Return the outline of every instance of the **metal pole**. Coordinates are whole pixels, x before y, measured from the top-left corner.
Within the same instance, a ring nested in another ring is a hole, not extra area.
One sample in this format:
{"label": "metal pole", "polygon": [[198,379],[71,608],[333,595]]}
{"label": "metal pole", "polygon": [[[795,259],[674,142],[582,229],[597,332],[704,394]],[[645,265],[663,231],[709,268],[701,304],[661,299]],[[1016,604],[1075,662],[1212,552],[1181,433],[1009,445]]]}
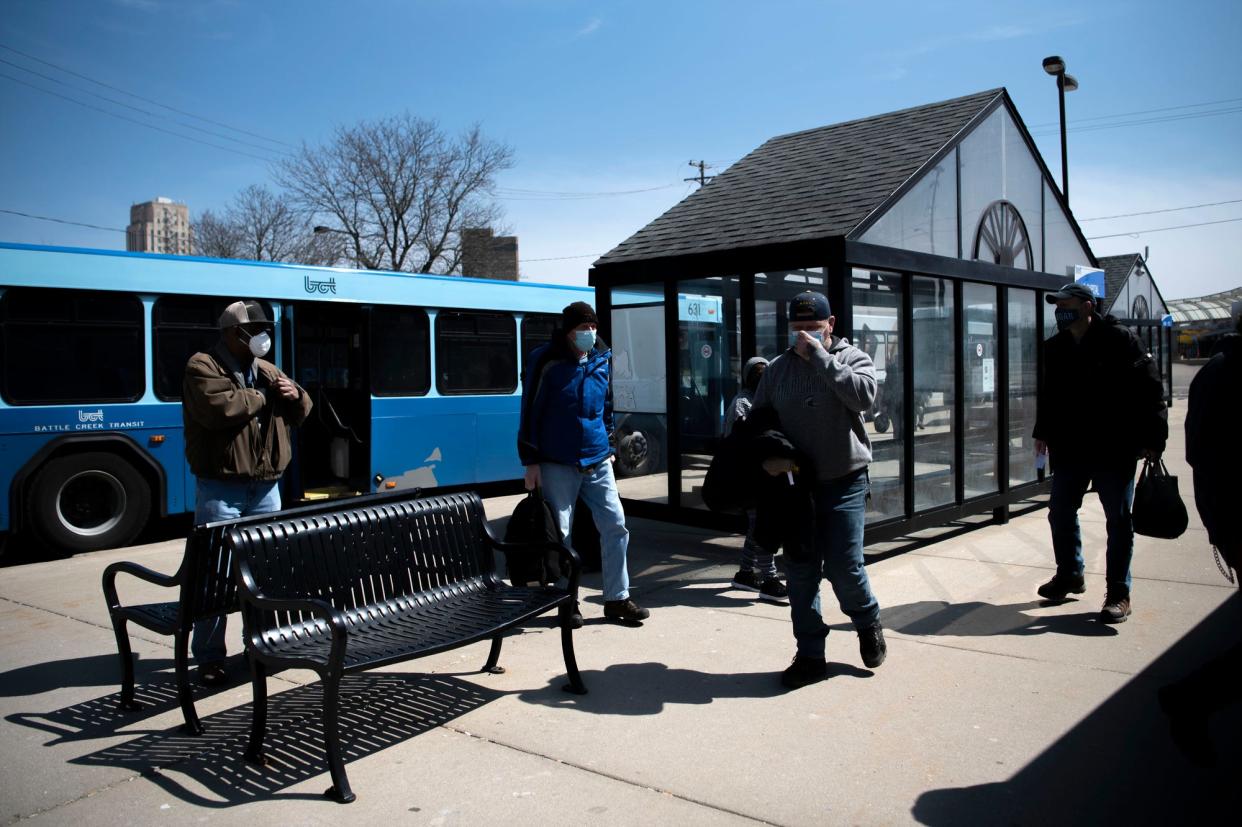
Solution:
{"label": "metal pole", "polygon": [[1065,105],[1065,79],[1064,70],[1056,76],[1059,95],[1061,144],[1062,177],[1063,181],[1063,196],[1068,206],[1069,201],[1068,184],[1066,128]]}

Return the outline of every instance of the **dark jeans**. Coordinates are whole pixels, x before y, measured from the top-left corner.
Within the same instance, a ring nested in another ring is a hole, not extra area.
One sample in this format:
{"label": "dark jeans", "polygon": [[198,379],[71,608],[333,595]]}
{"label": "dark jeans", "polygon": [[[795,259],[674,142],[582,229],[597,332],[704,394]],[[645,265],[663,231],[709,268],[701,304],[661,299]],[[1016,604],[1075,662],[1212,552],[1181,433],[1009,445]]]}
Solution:
{"label": "dark jeans", "polygon": [[829,627],[822,620],[819,591],[820,581],[826,576],[830,582],[841,609],[860,631],[878,622],[879,608],[864,567],[863,542],[865,503],[868,486],[866,470],[861,469],[842,478],[816,484],[812,493],[814,505],[814,536],[798,554],[786,554],[791,615],[798,655],[823,659]]}
{"label": "dark jeans", "polygon": [[1131,583],[1130,566],[1133,548],[1133,529],[1131,516],[1137,460],[1101,467],[1057,466],[1053,475],[1048,517],[1058,574],[1064,576],[1082,576],[1084,568],[1078,513],[1089,484],[1093,481],[1106,517],[1107,540],[1106,557],[1106,579],[1109,587],[1124,587],[1128,593]]}

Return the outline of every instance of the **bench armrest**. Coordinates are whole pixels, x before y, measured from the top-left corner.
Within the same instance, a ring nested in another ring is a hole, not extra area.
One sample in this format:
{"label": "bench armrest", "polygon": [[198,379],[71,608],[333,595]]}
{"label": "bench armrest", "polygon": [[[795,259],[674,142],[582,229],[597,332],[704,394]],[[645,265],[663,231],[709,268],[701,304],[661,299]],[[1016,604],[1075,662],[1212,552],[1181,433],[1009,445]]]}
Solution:
{"label": "bench armrest", "polygon": [[259,611],[304,612],[326,622],[333,633],[334,637],[347,631],[348,625],[343,614],[330,605],[327,601],[314,598],[280,598],[265,596],[260,591],[246,561],[242,560],[238,562],[238,594],[242,602]]}
{"label": "bench armrest", "polygon": [[102,576],[102,585],[109,610],[119,607],[119,600],[115,582],[117,574],[124,573],[162,587],[172,587],[180,585],[180,571],[170,576],[129,561],[120,561],[109,564],[105,569]]}

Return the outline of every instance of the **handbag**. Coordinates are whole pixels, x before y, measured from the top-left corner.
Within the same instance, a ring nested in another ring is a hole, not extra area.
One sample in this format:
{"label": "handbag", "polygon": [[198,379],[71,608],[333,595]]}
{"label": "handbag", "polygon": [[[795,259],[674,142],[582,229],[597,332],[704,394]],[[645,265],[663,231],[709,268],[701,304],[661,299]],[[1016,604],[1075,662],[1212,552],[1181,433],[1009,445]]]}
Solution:
{"label": "handbag", "polygon": [[1175,539],[1185,532],[1188,525],[1188,516],[1186,508],[1179,494],[1177,477],[1169,474],[1162,459],[1146,459],[1136,487],[1131,511],[1134,531],[1138,534],[1165,539]]}

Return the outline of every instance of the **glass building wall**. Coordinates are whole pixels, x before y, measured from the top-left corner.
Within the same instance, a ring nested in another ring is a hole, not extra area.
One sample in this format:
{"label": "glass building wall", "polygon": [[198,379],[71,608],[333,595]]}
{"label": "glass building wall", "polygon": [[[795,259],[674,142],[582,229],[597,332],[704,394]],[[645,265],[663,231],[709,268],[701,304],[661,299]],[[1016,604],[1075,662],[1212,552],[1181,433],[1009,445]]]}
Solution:
{"label": "glass building wall", "polygon": [[914,277],[912,281],[914,401],[916,419],[913,440],[914,464],[915,512],[955,503],[955,387],[954,294],[952,281],[946,279]]}
{"label": "glass building wall", "polygon": [[901,347],[903,311],[901,274],[874,270],[854,269],[852,279],[853,323],[853,343],[869,355],[874,363],[878,389],[875,402],[869,411],[864,412],[864,428],[872,448],[873,459],[869,470],[871,491],[866,517],[869,522],[904,516],[905,512],[902,469],[908,442],[905,424],[906,407],[903,358]]}
{"label": "glass building wall", "polygon": [[611,319],[613,359],[612,380],[614,414],[617,440],[617,460],[614,466],[621,498],[668,504],[668,477],[666,471],[667,422],[664,302],[664,284],[656,283],[621,287],[611,290]]}
{"label": "glass building wall", "polygon": [[1009,288],[1007,303],[1008,327],[1008,393],[1009,421],[1008,425],[1009,485],[1014,486],[1036,480],[1033,431],[1036,410],[1037,374],[1036,354],[1039,343],[1039,332],[1036,327],[1036,294],[1034,290]]}
{"label": "glass building wall", "polygon": [[995,493],[999,490],[997,471],[997,450],[998,422],[996,396],[997,388],[997,373],[996,286],[967,282],[962,285],[963,338],[961,348],[964,381],[965,431],[963,435],[965,464],[963,469],[966,498]]}

